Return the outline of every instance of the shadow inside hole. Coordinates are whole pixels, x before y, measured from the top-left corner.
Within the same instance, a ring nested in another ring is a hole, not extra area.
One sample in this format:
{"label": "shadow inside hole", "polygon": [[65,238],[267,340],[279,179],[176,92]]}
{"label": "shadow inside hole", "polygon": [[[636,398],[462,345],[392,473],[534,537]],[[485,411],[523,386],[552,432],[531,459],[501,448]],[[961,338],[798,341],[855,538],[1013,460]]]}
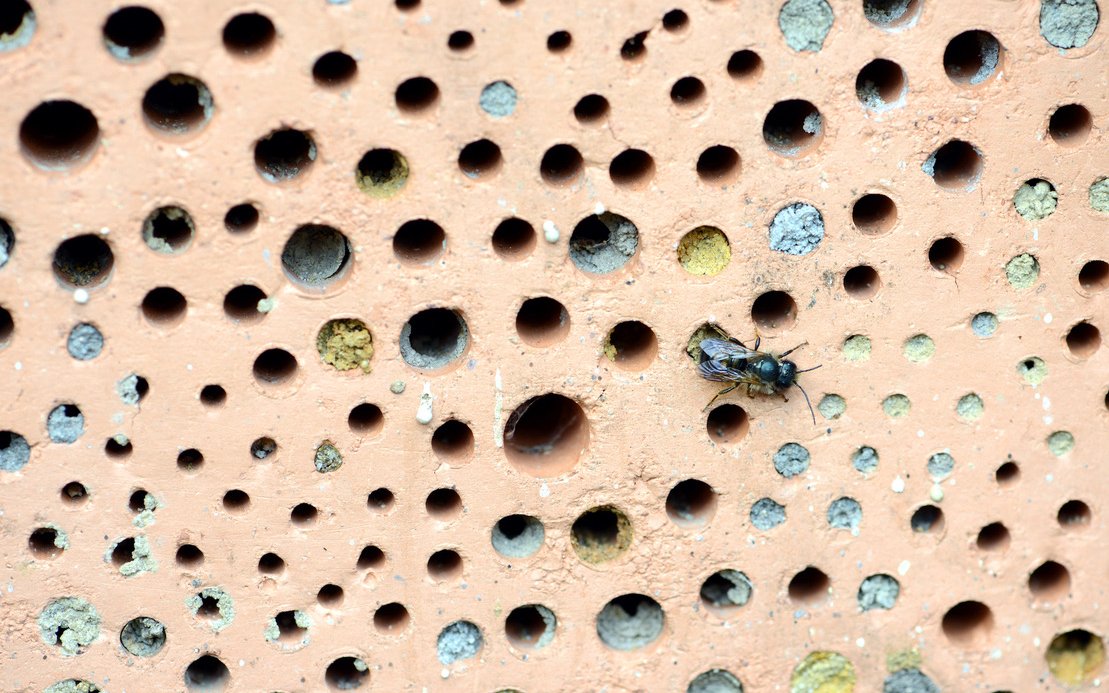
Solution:
{"label": "shadow inside hole", "polygon": [[384,422],[383,413],[379,407],[370,403],[362,403],[352,408],[348,416],[348,425],[352,432],[362,435],[374,435],[382,430]]}
{"label": "shadow inside hole", "polygon": [[463,571],[463,560],[455,550],[445,549],[434,552],[427,560],[427,571],[430,578],[439,581],[453,580],[459,578]]}
{"label": "shadow inside hole", "polygon": [[791,599],[796,602],[809,604],[822,601],[827,598],[830,586],[830,580],[824,572],[813,566],[808,566],[793,577],[788,585],[788,593]]}
{"label": "shadow inside hole", "polygon": [[572,44],[572,36],[568,31],[560,30],[552,33],[548,36],[546,45],[548,50],[553,53],[559,53],[564,52],[570,48]]}
{"label": "shadow inside hole", "polygon": [[941,626],[944,633],[952,643],[965,647],[975,647],[984,644],[993,627],[994,619],[991,610],[985,604],[975,601],[965,601],[957,604],[947,611],[942,618]]}
{"label": "shadow inside hole", "polygon": [[86,234],[63,241],[54,252],[53,267],[55,275],[62,283],[74,287],[91,287],[107,282],[114,264],[114,255],[109,245],[99,237],[91,234]]}
{"label": "shadow inside hole", "polygon": [[948,43],[943,56],[943,63],[946,74],[955,83],[970,85],[981,84],[995,74],[1000,62],[1002,49],[996,38],[990,33],[979,30],[971,30],[959,34]]}
{"label": "shadow inside hole", "polygon": [[109,16],[102,29],[103,38],[110,53],[119,60],[130,60],[139,58],[155,50],[160,44],[164,36],[164,25],[160,17],[150,9],[139,6],[130,6],[118,9]]}
{"label": "shadow inside hole", "polygon": [[529,515],[514,514],[503,517],[495,523],[491,532],[491,543],[496,552],[506,558],[527,558],[533,555],[542,547],[545,537],[545,529],[543,523],[538,519]]}
{"label": "shadow inside hole", "polygon": [[744,409],[737,405],[728,403],[717,406],[709,414],[706,420],[706,430],[711,440],[720,445],[736,443],[745,437],[749,429],[749,418]]}
{"label": "shadow inside hole", "polygon": [[586,124],[596,124],[605,119],[609,112],[610,108],[608,100],[604,97],[598,94],[590,94],[581,98],[576,104],[573,110],[574,116],[579,123]]}
{"label": "shadow inside hole", "polygon": [[540,173],[543,180],[549,184],[558,185],[567,185],[577,180],[583,172],[584,161],[579,151],[570,144],[558,144],[549,148],[544,154],[540,163]]}
{"label": "shadow inside hole", "polygon": [[169,254],[179,253],[187,249],[192,242],[195,232],[195,226],[191,217],[186,210],[176,206],[166,206],[155,210],[145,219],[143,227],[143,237],[148,247],[157,252]]}
{"label": "shadow inside hole", "polygon": [[377,148],[368,151],[363,155],[356,166],[355,175],[357,185],[364,192],[372,196],[380,198],[390,197],[398,193],[406,184],[410,174],[408,160],[399,151],[383,148]]}
{"label": "shadow inside hole", "polygon": [[293,129],[277,129],[256,141],[254,149],[254,159],[256,170],[264,180],[274,183],[289,181],[308,170],[317,157],[316,145],[309,133]]}
{"label": "shadow inside hole", "polygon": [[984,526],[979,532],[976,540],[976,544],[979,549],[986,551],[1000,551],[1006,549],[1010,543],[1010,533],[1003,523],[996,522]]}
{"label": "shadow inside hole", "polygon": [[285,273],[295,284],[306,289],[322,291],[333,285],[346,274],[352,263],[352,254],[349,240],[341,231],[329,225],[307,224],[299,227],[293,232],[283,247],[281,258],[282,266]]}
{"label": "shadow inside hole", "polygon": [[257,207],[251,203],[241,203],[230,208],[225,215],[224,220],[225,228],[232,233],[245,233],[253,230],[258,224],[260,220],[260,213]]}
{"label": "shadow inside hole", "polygon": [[61,170],[75,166],[89,159],[95,151],[99,140],[100,131],[97,119],[91,111],[78,103],[66,100],[45,101],[30,111],[22,120],[19,131],[19,140],[23,154],[38,167],[48,170]]}
{"label": "shadow inside hole", "polygon": [[999,466],[995,472],[995,478],[1000,487],[1005,487],[1011,486],[1019,481],[1021,473],[1019,465],[1014,462],[1010,461]]}
{"label": "shadow inside hole", "polygon": [[1088,109],[1078,104],[1067,104],[1059,107],[1050,117],[1048,131],[1053,141],[1063,146],[1077,146],[1085,142],[1093,126],[1092,117]]}
{"label": "shadow inside hole", "polygon": [[15,328],[14,321],[9,311],[0,305],[0,349],[9,343]]}
{"label": "shadow inside hole", "polygon": [[627,149],[616,156],[609,165],[609,173],[611,180],[618,186],[634,189],[642,188],[653,178],[655,171],[654,159],[645,151],[637,149]]}
{"label": "shadow inside hole", "polygon": [[928,254],[929,263],[937,271],[953,274],[957,272],[963,263],[965,253],[963,245],[954,237],[946,237],[937,240],[931,244]]}
{"label": "shadow inside hole", "polygon": [[447,521],[454,518],[462,512],[463,506],[461,497],[454,489],[446,488],[441,488],[433,491],[426,497],[425,508],[429,515],[441,521]]}
{"label": "shadow inside hole", "polygon": [[373,617],[373,622],[375,627],[379,632],[388,634],[398,632],[404,630],[407,626],[410,620],[409,611],[401,604],[396,602],[392,602],[383,605],[376,610]]}
{"label": "shadow inside hole", "polygon": [[638,321],[624,321],[613,327],[607,337],[604,350],[607,356],[618,366],[627,370],[637,371],[645,369],[653,362],[658,350],[658,344],[656,335],[648,326]]}
{"label": "shadow inside hole", "polygon": [[506,637],[510,644],[519,649],[528,650],[536,650],[547,646],[554,637],[556,628],[556,619],[554,613],[542,605],[527,605],[515,608],[507,616],[505,622],[505,631]]}
{"label": "shadow inside hole", "polygon": [[170,287],[157,287],[146,294],[142,302],[141,308],[143,316],[152,324],[164,327],[171,326],[181,321],[185,316],[187,308],[187,301],[181,293]]}
{"label": "shadow inside hole", "polygon": [[395,103],[400,111],[411,114],[423,112],[435,106],[439,99],[440,89],[430,78],[420,76],[408,79],[401,83],[395,91]]}
{"label": "shadow inside hole", "polygon": [[181,135],[200,129],[209,121],[213,114],[214,104],[212,96],[207,86],[198,79],[184,74],[173,73],[156,82],[147,90],[142,102],[142,107],[147,124],[156,131],[171,135]]}
{"label": "shadow inside hole", "polygon": [[[60,535],[57,529],[50,527],[41,527],[32,531],[28,539],[28,548],[33,558],[49,560],[55,558],[63,553],[66,543],[65,539],[59,540]],[[130,561],[130,556],[126,559]]]}
{"label": "shadow inside hole", "polygon": [[265,293],[258,286],[248,285],[240,285],[229,291],[225,296],[223,303],[223,309],[227,317],[236,322],[247,323],[252,323],[260,321],[267,314],[259,309],[259,303],[267,298]]}
{"label": "shadow inside hole", "polygon": [[296,612],[290,610],[277,613],[274,618],[278,631],[277,642],[288,645],[301,643],[306,637],[309,629],[297,622]]}
{"label": "shadow inside hole", "polygon": [[863,0],[863,12],[867,20],[877,27],[889,30],[901,29],[914,24],[916,19],[919,14],[923,0]]}
{"label": "shadow inside hole", "polygon": [[862,68],[858,74],[855,84],[856,94],[862,106],[875,111],[883,111],[900,105],[907,91],[905,73],[899,65],[886,59],[875,59]]}
{"label": "shadow inside hole", "polygon": [[462,52],[472,48],[474,44],[474,38],[471,32],[460,30],[451,33],[448,38],[448,48],[453,51]]}
{"label": "shadow inside hole", "polygon": [[184,678],[186,686],[189,690],[206,691],[222,691],[231,679],[230,672],[226,665],[215,656],[206,654],[191,662],[185,670]]}
{"label": "shadow inside hole", "polygon": [[1088,525],[1090,524],[1092,513],[1089,505],[1082,501],[1078,500],[1069,500],[1060,507],[1057,513],[1057,520],[1059,525],[1065,529],[1072,529]]}
{"label": "shadow inside hole", "polygon": [[685,107],[694,106],[700,103],[705,99],[706,91],[704,84],[699,78],[688,76],[680,79],[675,82],[670,91],[670,97],[672,102],[679,107]]}
{"label": "shadow inside hole", "polygon": [[569,253],[571,260],[578,269],[590,274],[606,274],[614,272],[625,267],[638,250],[639,232],[635,224],[625,217],[609,212],[587,216],[577,223],[569,241]]}
{"label": "shadow inside hole", "polygon": [[356,568],[360,570],[368,570],[379,569],[385,566],[386,558],[384,552],[377,546],[370,545],[363,548],[359,555],[356,564]]}
{"label": "shadow inside hole", "polygon": [[433,452],[442,459],[455,464],[466,461],[473,455],[474,447],[474,436],[470,426],[460,421],[452,419],[445,422],[438,427],[433,434],[431,443]]}
{"label": "shadow inside hole", "polygon": [[1109,287],[1109,263],[1099,260],[1093,260],[1084,264],[1079,273],[1078,277],[1079,285],[1085,290],[1091,292],[1104,290]]}
{"label": "shadow inside hole", "polygon": [[644,647],[655,641],[662,633],[665,623],[665,614],[660,604],[650,597],[642,594],[625,594],[610,600],[598,614],[596,621],[596,629],[598,636],[605,645],[618,651],[629,651]]}
{"label": "shadow inside hole", "polygon": [[533,226],[526,221],[518,218],[508,218],[499,223],[492,236],[492,246],[497,255],[504,259],[512,261],[519,261],[530,255],[536,244],[536,234]]}
{"label": "shadow inside hole", "polygon": [[340,586],[329,583],[321,587],[317,594],[317,602],[322,606],[329,608],[336,608],[342,605],[345,596],[344,592]]}
{"label": "shadow inside hole", "polygon": [[419,369],[432,370],[444,367],[459,359],[466,351],[469,341],[469,330],[463,317],[456,311],[446,308],[428,308],[414,315],[403,326],[400,337],[400,348],[402,357],[407,364]]}
{"label": "shadow inside hole", "polygon": [[177,459],[177,465],[178,469],[184,472],[190,473],[198,471],[204,465],[204,456],[200,451],[194,448],[190,448],[179,453]]}
{"label": "shadow inside hole", "polygon": [[549,393],[529,399],[514,409],[506,422],[503,435],[506,457],[516,470],[535,477],[552,477],[568,472],[576,465],[589,442],[589,425],[584,411],[576,401],[559,394]]}
{"label": "shadow inside hole", "polygon": [[1060,563],[1049,560],[1040,565],[1030,573],[1028,580],[1028,587],[1034,598],[1040,601],[1048,601],[1053,602],[1058,601],[1066,597],[1070,591],[1071,579],[1068,569]]}
{"label": "shadow inside hole", "polygon": [[877,193],[872,193],[861,196],[852,207],[852,221],[861,233],[868,235],[879,235],[889,232],[896,225],[898,218],[896,205],[891,198],[883,194]]}
{"label": "shadow inside hole", "polygon": [[550,297],[536,297],[525,300],[516,315],[516,330],[523,343],[536,347],[548,347],[562,340],[569,333],[570,325],[569,315],[561,303]]}
{"label": "shadow inside hole", "polygon": [[444,253],[446,246],[446,236],[444,230],[435,222],[425,219],[406,221],[398,230],[393,239],[393,253],[403,263],[411,265],[424,265],[431,264]]}
{"label": "shadow inside hole", "polygon": [[290,513],[290,520],[294,525],[304,527],[314,524],[318,518],[319,512],[316,507],[308,503],[300,503],[293,507]]}
{"label": "shadow inside hole", "polygon": [[1101,337],[1099,329],[1091,323],[1085,322],[1080,322],[1071,327],[1066,336],[1065,340],[1068,349],[1073,356],[1085,359],[1093,355],[1099,348],[1101,344]]}
{"label": "shadow inside hole", "polygon": [[114,567],[119,568],[132,560],[135,548],[135,538],[127,538],[118,542],[112,550],[110,554],[110,562]]}
{"label": "shadow inside hole", "polygon": [[238,489],[232,489],[225,493],[222,501],[224,509],[231,514],[240,514],[246,512],[250,506],[250,496],[245,492]]}
{"label": "shadow inside hole", "polygon": [[249,12],[236,15],[230,19],[224,27],[222,35],[223,44],[228,52],[243,57],[248,57],[260,55],[266,52],[274,43],[277,35],[276,29],[272,21],[263,15],[256,12]]}
{"label": "shadow inside hole", "polygon": [[272,348],[264,351],[255,359],[253,366],[253,373],[256,381],[264,385],[277,385],[288,382],[295,377],[298,368],[296,358],[287,351],[279,348]]}
{"label": "shadow inside hole", "polygon": [[330,87],[339,87],[349,82],[357,75],[357,63],[351,56],[341,51],[332,51],[322,55],[315,61],[312,71],[314,81],[321,86]]}
{"label": "shadow inside hole", "polygon": [[821,141],[824,131],[822,115],[812,103],[802,100],[787,100],[776,103],[768,113],[763,123],[763,138],[767,145],[778,154],[787,157],[795,157],[803,155],[815,148]]}
{"label": "shadow inside hole", "polygon": [[466,144],[460,152],[458,159],[458,164],[463,174],[472,179],[478,179],[495,174],[500,169],[502,162],[502,155],[499,146],[487,139],[482,139]]}
{"label": "shadow inside hole", "polygon": [[939,507],[932,505],[924,505],[917,509],[910,518],[910,525],[913,532],[920,533],[938,534],[944,529],[944,517],[943,512]]}
{"label": "shadow inside hole", "polygon": [[740,172],[741,161],[739,155],[733,148],[722,145],[715,145],[706,149],[700,154],[696,166],[696,170],[699,177],[704,183],[725,184],[730,182],[736,178]]}
{"label": "shadow inside hole", "polygon": [[695,479],[687,479],[675,485],[667,495],[665,506],[668,517],[675,524],[682,527],[699,527],[709,522],[715,514],[718,501],[717,494],[708,483]]}
{"label": "shadow inside hole", "polygon": [[571,528],[571,542],[577,556],[586,563],[595,564],[612,560],[620,556],[630,547],[633,536],[631,521],[623,512],[612,506],[599,506],[586,511],[577,518]]}
{"label": "shadow inside hole", "polygon": [[190,544],[184,544],[178,547],[175,556],[175,560],[177,564],[183,567],[194,568],[203,564],[204,560],[204,554],[197,546]]}
{"label": "shadow inside hole", "polygon": [[382,487],[371,492],[367,497],[367,505],[370,510],[382,513],[387,513],[395,506],[395,496],[389,489]]}
{"label": "shadow inside hole", "polygon": [[959,140],[951,140],[932,153],[922,166],[922,170],[934,180],[936,184],[945,189],[953,191],[968,191],[973,189],[982,173],[983,165],[981,152],[972,144]]}
{"label": "shadow inside hole", "polygon": [[663,28],[668,31],[675,32],[681,31],[687,27],[689,20],[687,13],[679,9],[673,9],[664,14],[662,20]]}
{"label": "shadow inside hole", "polygon": [[271,552],[267,552],[261,556],[258,562],[258,571],[263,574],[268,575],[275,576],[283,574],[286,568],[286,562],[278,555]]}
{"label": "shadow inside hole", "polygon": [[734,79],[743,81],[752,80],[758,77],[762,73],[763,62],[760,56],[753,51],[746,49],[735,52],[731,56],[727,64],[727,72]]}
{"label": "shadow inside hole", "polygon": [[81,482],[73,481],[64,485],[61,490],[61,497],[64,502],[70,505],[77,506],[81,505],[88,501],[88,490]]}
{"label": "shadow inside hole", "polygon": [[752,319],[759,328],[765,331],[772,331],[789,328],[796,322],[797,312],[797,305],[793,298],[787,293],[780,291],[770,291],[759,296],[752,305],[751,314]]}
{"label": "shadow inside hole", "polygon": [[624,60],[630,62],[635,62],[640,60],[646,56],[647,50],[646,41],[649,31],[642,31],[625,40],[620,49],[620,57]]}
{"label": "shadow inside hole", "polygon": [[349,690],[358,688],[369,682],[370,676],[369,669],[361,659],[349,656],[338,658],[331,662],[325,670],[325,680],[329,688],[333,690]]}
{"label": "shadow inside hole", "polygon": [[848,269],[843,278],[843,285],[846,292],[853,298],[864,300],[874,297],[879,291],[882,284],[878,272],[870,266],[861,265]]}
{"label": "shadow inside hole", "polygon": [[709,576],[702,584],[699,593],[703,605],[711,611],[716,612],[719,616],[727,618],[740,607],[745,606],[751,597],[752,587],[750,580],[744,573],[733,569],[723,569]]}

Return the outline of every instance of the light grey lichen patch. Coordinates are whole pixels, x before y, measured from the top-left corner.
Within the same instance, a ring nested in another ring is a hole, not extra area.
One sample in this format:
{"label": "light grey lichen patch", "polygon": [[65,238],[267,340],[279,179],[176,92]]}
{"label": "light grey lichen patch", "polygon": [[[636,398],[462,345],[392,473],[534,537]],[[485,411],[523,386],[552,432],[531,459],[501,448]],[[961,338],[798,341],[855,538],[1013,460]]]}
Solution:
{"label": "light grey lichen patch", "polygon": [[902,418],[908,415],[911,410],[911,401],[905,394],[892,394],[884,399],[882,406],[886,415],[892,418]]}
{"label": "light grey lichen patch", "polygon": [[927,470],[930,477],[935,481],[940,481],[949,477],[953,472],[955,465],[955,461],[952,455],[946,452],[939,452],[930,456],[927,462]]}
{"label": "light grey lichen patch", "polygon": [[660,605],[651,598],[641,595],[627,595],[609,601],[596,617],[596,631],[603,643],[616,650],[627,651],[643,647],[651,643],[661,634],[664,623],[664,614]]}
{"label": "light grey lichen patch", "polygon": [[900,589],[899,581],[887,574],[876,574],[867,577],[861,583],[857,595],[857,603],[861,611],[868,611],[874,609],[888,610],[893,608],[899,595]]}
{"label": "light grey lichen patch", "polygon": [[846,409],[846,402],[844,398],[837,394],[825,394],[822,398],[817,408],[823,417],[829,420],[837,419],[845,413]]}
{"label": "light grey lichen patch", "polygon": [[7,30],[0,30],[0,53],[4,52],[13,51],[26,46],[30,43],[37,27],[37,17],[28,4],[28,9],[22,14],[19,24]]}
{"label": "light grey lichen patch", "polygon": [[484,86],[479,99],[480,108],[486,113],[495,118],[502,118],[511,115],[516,109],[518,96],[514,87],[506,81],[497,81]]}
{"label": "light grey lichen patch", "polygon": [[821,50],[824,42],[834,23],[834,15],[831,7],[826,0],[788,0],[781,8],[778,19],[779,27],[789,47],[796,51],[817,52]]}
{"label": "light grey lichen patch", "polygon": [[1075,444],[1075,438],[1069,431],[1057,431],[1050,434],[1047,439],[1049,449],[1053,455],[1060,457],[1070,452],[1073,448]]}
{"label": "light grey lichen patch", "polygon": [[[283,612],[268,620],[263,632],[264,637],[268,642],[281,644],[282,649],[290,650],[299,649],[307,645],[310,640],[308,631],[312,624],[310,617],[304,612],[300,610],[295,610],[290,612]],[[285,629],[301,637],[288,638],[282,639],[282,625],[278,623],[278,618],[285,622]]]}
{"label": "light grey lichen patch", "polygon": [[752,596],[753,586],[747,575],[743,572],[731,569],[723,569],[714,574],[703,585],[700,592],[701,597],[708,603],[717,607],[740,607],[746,605]]}
{"label": "light grey lichen patch", "polygon": [[328,473],[337,470],[342,466],[343,460],[342,455],[330,440],[325,440],[316,448],[314,459],[314,465],[317,472],[324,473]]}
{"label": "light grey lichen patch", "polygon": [[1033,179],[1022,184],[1014,194],[1013,203],[1016,210],[1020,216],[1029,221],[1038,221],[1047,218],[1056,211],[1058,196],[1056,190],[1050,182],[1038,179]]}
{"label": "light grey lichen patch", "polygon": [[809,451],[803,446],[797,443],[790,442],[782,445],[773,457],[774,467],[779,474],[786,478],[791,478],[801,474],[808,470],[811,458]]}
{"label": "light grey lichen patch", "polygon": [[31,448],[25,437],[12,431],[0,431],[0,472],[15,472],[20,470],[29,462]]}
{"label": "light grey lichen patch", "polygon": [[73,404],[61,404],[51,410],[47,418],[47,430],[50,440],[55,443],[66,444],[73,444],[83,434],[85,427],[84,417],[79,408]]}
{"label": "light grey lichen patch", "polygon": [[861,504],[853,498],[847,497],[841,497],[831,503],[827,511],[827,519],[829,526],[835,529],[847,529],[854,533],[858,531],[862,518],[862,511]]}
{"label": "light grey lichen patch", "polygon": [[917,668],[906,668],[894,672],[884,679],[882,693],[940,693],[940,688],[926,675]]}
{"label": "light grey lichen patch", "polygon": [[738,678],[729,671],[721,669],[713,669],[700,673],[687,687],[686,693],[745,693],[742,684]]}
{"label": "light grey lichen patch", "polygon": [[876,470],[878,466],[879,456],[877,452],[874,448],[867,446],[861,446],[852,455],[852,464],[855,469],[861,473],[868,474]]}
{"label": "light grey lichen patch", "polygon": [[235,616],[234,599],[220,587],[209,587],[203,589],[198,593],[186,598],[185,605],[193,615],[201,616],[207,618],[213,631],[221,631],[231,624]]}
{"label": "light grey lichen patch", "polygon": [[82,361],[92,360],[101,354],[104,346],[104,338],[102,334],[94,325],[87,323],[79,323],[72,328],[67,339],[67,350],[72,358]]}
{"label": "light grey lichen patch", "polygon": [[1092,183],[1089,189],[1089,203],[1092,209],[1099,212],[1109,213],[1109,177],[1100,177]]}
{"label": "light grey lichen patch", "polygon": [[[126,577],[132,577],[145,572],[156,572],[158,568],[158,562],[153,556],[153,550],[147,537],[142,534],[133,538],[133,546],[130,560],[119,566],[119,572]],[[112,543],[106,553],[106,560],[110,562],[112,555],[123,540]]]}
{"label": "light grey lichen patch", "polygon": [[753,504],[749,514],[749,519],[755,528],[766,532],[784,523],[787,519],[785,507],[769,498],[762,498]]}
{"label": "light grey lichen patch", "polygon": [[975,421],[981,418],[984,413],[984,402],[978,394],[974,393],[968,393],[960,398],[956,405],[956,412],[959,418],[969,422]]}
{"label": "light grey lichen patch", "polygon": [[44,689],[43,693],[101,693],[102,690],[95,684],[86,680],[80,679],[66,679],[55,683]]}
{"label": "light grey lichen patch", "polygon": [[1035,387],[1041,384],[1046,378],[1048,374],[1048,370],[1045,362],[1039,357],[1033,356],[1025,359],[1018,363],[1016,370],[1027,383]]}
{"label": "light grey lichen patch", "polygon": [[64,655],[77,655],[99,637],[101,621],[100,615],[90,602],[80,597],[62,597],[52,601],[43,609],[38,618],[38,624],[43,641],[47,644],[59,647]]}
{"label": "light grey lichen patch", "polygon": [[125,404],[131,406],[137,406],[143,396],[140,390],[141,377],[133,373],[125,377],[117,383],[116,390],[121,401]]}
{"label": "light grey lichen patch", "polygon": [[1012,258],[1005,266],[1007,280],[1012,287],[1019,290],[1027,289],[1034,285],[1038,279],[1040,270],[1039,264],[1036,258],[1029,254],[1025,253]]}
{"label": "light grey lichen patch", "polygon": [[592,274],[607,274],[623,268],[635,254],[638,248],[639,232],[635,224],[623,216],[609,212],[604,212],[584,219],[579,223],[572,234],[568,245],[570,259],[580,270]]}
{"label": "light grey lichen patch", "polygon": [[437,639],[437,655],[440,662],[445,665],[449,665],[457,661],[474,657],[478,654],[483,646],[483,636],[480,629],[473,623],[463,620],[458,620],[444,627]]}
{"label": "light grey lichen patch", "polygon": [[121,631],[120,640],[124,649],[132,655],[143,657],[149,657],[155,655],[164,647],[166,640],[166,633],[164,625],[159,621],[151,617],[141,616],[128,621]]}
{"label": "light grey lichen patch", "polygon": [[154,524],[155,518],[154,511],[161,505],[151,493],[146,493],[143,498],[143,507],[132,520],[132,524],[138,528],[142,529]]}
{"label": "light grey lichen patch", "polygon": [[769,227],[769,247],[773,250],[793,255],[806,255],[814,251],[824,238],[825,229],[823,217],[815,207],[806,203],[797,202],[784,207],[776,214]]}
{"label": "light grey lichen patch", "polygon": [[934,356],[936,349],[935,342],[928,335],[922,334],[917,334],[906,340],[903,346],[903,353],[906,359],[914,363],[923,363],[929,360]]}
{"label": "light grey lichen patch", "polygon": [[1039,19],[1041,35],[1053,46],[1062,49],[1079,48],[1085,46],[1093,34],[1099,22],[1099,8],[1096,0],[1042,0]]}
{"label": "light grey lichen patch", "polygon": [[982,338],[987,338],[992,336],[998,328],[999,324],[999,320],[995,314],[988,312],[981,312],[972,317],[971,324],[972,330],[977,337]]}
{"label": "light grey lichen patch", "polygon": [[491,536],[491,542],[494,549],[503,556],[511,558],[527,558],[539,550],[544,542],[545,530],[543,523],[535,517],[520,515],[510,515],[494,524]]}
{"label": "light grey lichen patch", "polygon": [[406,383],[402,380],[396,380],[391,383],[390,388],[390,392],[397,395],[401,394],[405,391],[406,387]]}

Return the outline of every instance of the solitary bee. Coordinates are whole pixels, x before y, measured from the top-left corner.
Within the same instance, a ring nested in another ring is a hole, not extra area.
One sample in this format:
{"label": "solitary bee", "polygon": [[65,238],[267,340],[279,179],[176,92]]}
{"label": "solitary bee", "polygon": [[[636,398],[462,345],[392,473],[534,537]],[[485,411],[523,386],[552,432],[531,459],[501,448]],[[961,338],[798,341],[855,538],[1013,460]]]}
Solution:
{"label": "solitary bee", "polygon": [[720,397],[745,384],[748,396],[783,394],[784,399],[788,401],[783,392],[794,385],[803,393],[815,426],[815,414],[806,392],[797,381],[797,374],[814,370],[820,365],[800,371],[793,361],[784,358],[807,343],[803,343],[779,355],[758,351],[762,339],[757,334],[754,348],[750,349],[737,339],[705,339],[700,342],[701,355],[698,369],[700,376],[710,381],[732,383],[715,395],[705,407],[704,412]]}

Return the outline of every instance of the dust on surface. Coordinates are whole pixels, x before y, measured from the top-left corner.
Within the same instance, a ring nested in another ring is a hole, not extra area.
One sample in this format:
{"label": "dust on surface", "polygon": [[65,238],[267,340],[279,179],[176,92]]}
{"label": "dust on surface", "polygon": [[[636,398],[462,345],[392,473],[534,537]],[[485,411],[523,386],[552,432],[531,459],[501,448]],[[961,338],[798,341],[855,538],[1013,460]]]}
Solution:
{"label": "dust on surface", "polygon": [[853,693],[855,689],[856,675],[853,666],[849,660],[839,653],[828,651],[816,651],[808,655],[793,671],[790,681],[790,693]]}
{"label": "dust on surface", "polygon": [[133,619],[125,624],[121,632],[120,638],[122,646],[130,653],[137,656],[148,657],[157,654],[166,643],[166,634],[164,625],[154,618],[143,616]]}
{"label": "dust on surface", "polygon": [[824,0],[788,0],[781,8],[778,19],[780,29],[789,47],[796,51],[804,51],[819,52],[834,22],[834,16],[831,6]]}
{"label": "dust on surface", "polygon": [[330,440],[325,440],[316,448],[314,459],[314,464],[317,471],[321,473],[328,473],[339,469],[343,463],[343,458],[341,453]]}
{"label": "dust on surface", "polygon": [[1032,255],[1025,253],[1012,258],[1006,265],[1005,270],[1009,284],[1016,289],[1027,289],[1034,285],[1038,278],[1040,269],[1037,259]]}
{"label": "dust on surface", "polygon": [[447,625],[440,633],[437,640],[437,655],[440,662],[445,665],[449,665],[457,661],[474,657],[478,654],[483,646],[483,636],[481,630],[473,623],[464,620],[460,620]]}
{"label": "dust on surface", "polygon": [[1102,638],[1083,630],[1073,630],[1055,636],[1044,655],[1051,675],[1066,686],[1078,687],[1092,680],[1102,668],[1105,662],[1105,648]]}
{"label": "dust on surface", "polygon": [[1093,34],[1099,22],[1099,9],[1096,0],[1042,0],[1039,19],[1041,35],[1052,45],[1060,49],[1079,48],[1085,46]]}
{"label": "dust on surface", "polygon": [[679,242],[677,251],[680,265],[690,274],[700,276],[715,276],[726,268],[731,258],[730,245],[726,236],[721,230],[710,226],[700,226],[685,234]]}
{"label": "dust on surface", "polygon": [[823,217],[815,207],[806,203],[797,202],[782,208],[774,217],[769,227],[769,247],[773,250],[792,255],[805,255],[814,251],[824,238],[825,228]]}
{"label": "dust on surface", "polygon": [[1044,220],[1056,211],[1058,196],[1056,190],[1049,182],[1042,180],[1031,180],[1022,184],[1014,195],[1013,202],[1015,208],[1019,215],[1029,221]]}
{"label": "dust on surface", "polygon": [[90,602],[80,597],[62,597],[52,601],[43,609],[38,618],[41,637],[47,645],[57,645],[65,655],[75,655],[83,652],[86,647],[99,637],[101,621],[100,615]]}

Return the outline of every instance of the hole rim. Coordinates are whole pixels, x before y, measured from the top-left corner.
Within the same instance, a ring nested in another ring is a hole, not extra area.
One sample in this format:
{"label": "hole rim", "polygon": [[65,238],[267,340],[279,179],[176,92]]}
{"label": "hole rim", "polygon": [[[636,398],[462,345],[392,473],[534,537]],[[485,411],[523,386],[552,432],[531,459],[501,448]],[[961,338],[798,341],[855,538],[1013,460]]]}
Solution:
{"label": "hole rim", "polygon": [[[581,403],[566,395],[554,391],[528,398],[514,408],[507,418],[502,431],[503,449],[509,465],[518,473],[537,478],[555,478],[571,473],[587,453],[591,436],[590,424]],[[546,424],[555,423],[554,430],[547,429]]]}

